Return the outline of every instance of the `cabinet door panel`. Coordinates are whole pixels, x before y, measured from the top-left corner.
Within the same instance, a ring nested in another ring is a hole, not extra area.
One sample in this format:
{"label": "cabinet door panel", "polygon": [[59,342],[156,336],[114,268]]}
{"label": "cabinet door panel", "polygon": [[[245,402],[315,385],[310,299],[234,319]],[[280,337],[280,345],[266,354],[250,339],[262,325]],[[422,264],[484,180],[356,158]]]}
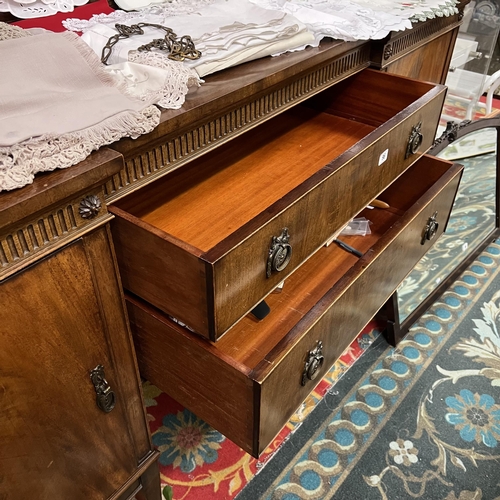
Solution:
{"label": "cabinet door panel", "polygon": [[[122,302],[119,293],[114,292],[116,283],[104,276],[97,276],[84,238],[5,281],[0,286],[0,498],[14,500],[24,498],[77,500],[105,499],[125,483],[138,466],[136,444],[127,424],[130,403],[121,390],[118,379],[124,373],[137,377],[133,360],[124,356],[116,358],[117,349],[109,344],[109,328],[102,299],[103,294],[117,295],[117,301]],[[116,407],[107,414],[97,407],[95,389],[89,372],[98,365],[103,365],[106,378],[116,397]],[[121,337],[112,341],[126,343],[129,334],[126,327]],[[100,240],[105,243],[107,233],[102,229]],[[105,260],[110,260],[109,250]],[[144,435],[147,444],[147,430]]]}

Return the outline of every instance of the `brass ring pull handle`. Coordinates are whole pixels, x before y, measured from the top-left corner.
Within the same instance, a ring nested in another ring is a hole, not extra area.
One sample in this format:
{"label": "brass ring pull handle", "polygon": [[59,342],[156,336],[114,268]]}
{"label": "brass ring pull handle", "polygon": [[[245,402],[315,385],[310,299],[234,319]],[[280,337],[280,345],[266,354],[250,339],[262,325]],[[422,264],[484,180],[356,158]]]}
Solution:
{"label": "brass ring pull handle", "polygon": [[438,212],[436,211],[428,220],[424,228],[421,241],[422,246],[427,241],[431,240],[436,234],[439,227],[439,223],[437,222],[437,218]]}
{"label": "brass ring pull handle", "polygon": [[308,353],[303,372],[301,384],[303,386],[306,384],[307,380],[313,380],[317,377],[322,366],[324,362],[324,357],[322,351],[323,345],[321,341],[318,341],[316,347]]}
{"label": "brass ring pull handle", "polygon": [[271,277],[272,273],[284,270],[290,261],[292,253],[292,248],[289,242],[290,236],[287,228],[283,228],[280,237],[273,236],[269,250],[266,269],[266,274],[267,278]]}
{"label": "brass ring pull handle", "polygon": [[406,152],[405,159],[409,158],[412,155],[417,153],[421,145],[423,140],[423,136],[421,132],[422,123],[420,121],[417,125],[412,128],[409,139]]}
{"label": "brass ring pull handle", "polygon": [[116,397],[105,377],[103,365],[99,365],[90,372],[90,377],[95,389],[96,395],[96,401],[97,405],[103,412],[108,413],[112,411],[116,403]]}

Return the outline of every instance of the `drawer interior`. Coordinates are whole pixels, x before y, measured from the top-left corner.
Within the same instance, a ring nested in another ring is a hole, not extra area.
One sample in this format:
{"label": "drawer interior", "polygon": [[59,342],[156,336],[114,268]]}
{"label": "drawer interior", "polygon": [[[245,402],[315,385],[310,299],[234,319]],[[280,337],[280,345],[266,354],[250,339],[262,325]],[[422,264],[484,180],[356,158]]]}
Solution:
{"label": "drawer interior", "polygon": [[381,125],[406,108],[434,87],[431,83],[406,78],[374,70],[364,70],[315,96],[306,101],[306,105],[321,111],[355,120],[376,127]]}
{"label": "drawer interior", "polygon": [[[162,178],[151,185],[118,201],[116,205],[141,221],[203,252],[208,251],[311,177],[391,118],[401,112],[431,89],[433,85],[405,79],[405,85],[392,75],[366,70],[300,105],[295,106],[252,130]],[[364,97],[374,95],[369,88],[382,98],[375,100]]]}
{"label": "drawer interior", "polygon": [[[333,286],[348,286],[346,275],[358,261],[358,257],[342,249],[337,244],[332,244],[327,247],[323,247],[299,268],[287,279],[281,292],[268,294],[266,301],[272,311],[261,321],[257,321],[252,315],[247,315],[212,345],[211,349],[216,350],[218,357],[228,360],[240,367],[242,371],[253,370],[277,346],[282,342],[288,345],[293,340],[285,337],[293,328],[321,299]],[[341,236],[342,241],[364,253],[376,245],[393,225],[397,223],[434,185],[449,169],[451,163],[424,156],[411,167],[378,198],[390,205],[387,209],[367,208],[358,215],[371,221],[371,234],[364,236]],[[199,342],[206,345],[203,339],[172,323],[172,327],[183,334],[192,337],[193,342]]]}

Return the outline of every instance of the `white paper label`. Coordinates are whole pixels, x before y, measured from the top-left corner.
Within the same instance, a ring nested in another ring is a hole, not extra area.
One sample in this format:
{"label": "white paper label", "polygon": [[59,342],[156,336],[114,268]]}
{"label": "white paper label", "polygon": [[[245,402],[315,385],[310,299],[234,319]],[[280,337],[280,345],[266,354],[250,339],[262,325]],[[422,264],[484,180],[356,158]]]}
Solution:
{"label": "white paper label", "polygon": [[384,163],[387,159],[388,158],[388,154],[389,150],[387,149],[384,151],[383,151],[379,157],[379,159],[378,166],[379,166]]}

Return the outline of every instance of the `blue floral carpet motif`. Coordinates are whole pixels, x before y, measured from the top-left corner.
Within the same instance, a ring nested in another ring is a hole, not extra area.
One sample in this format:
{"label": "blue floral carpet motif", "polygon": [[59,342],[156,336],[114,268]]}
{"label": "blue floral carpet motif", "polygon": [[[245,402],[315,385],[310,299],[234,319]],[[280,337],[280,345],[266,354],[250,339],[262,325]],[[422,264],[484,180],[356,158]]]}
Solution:
{"label": "blue floral carpet motif", "polygon": [[327,394],[305,421],[269,462],[237,496],[237,500],[380,500],[500,500],[500,239],[489,245],[474,262],[413,327],[397,348],[391,348],[380,335],[366,352]]}

